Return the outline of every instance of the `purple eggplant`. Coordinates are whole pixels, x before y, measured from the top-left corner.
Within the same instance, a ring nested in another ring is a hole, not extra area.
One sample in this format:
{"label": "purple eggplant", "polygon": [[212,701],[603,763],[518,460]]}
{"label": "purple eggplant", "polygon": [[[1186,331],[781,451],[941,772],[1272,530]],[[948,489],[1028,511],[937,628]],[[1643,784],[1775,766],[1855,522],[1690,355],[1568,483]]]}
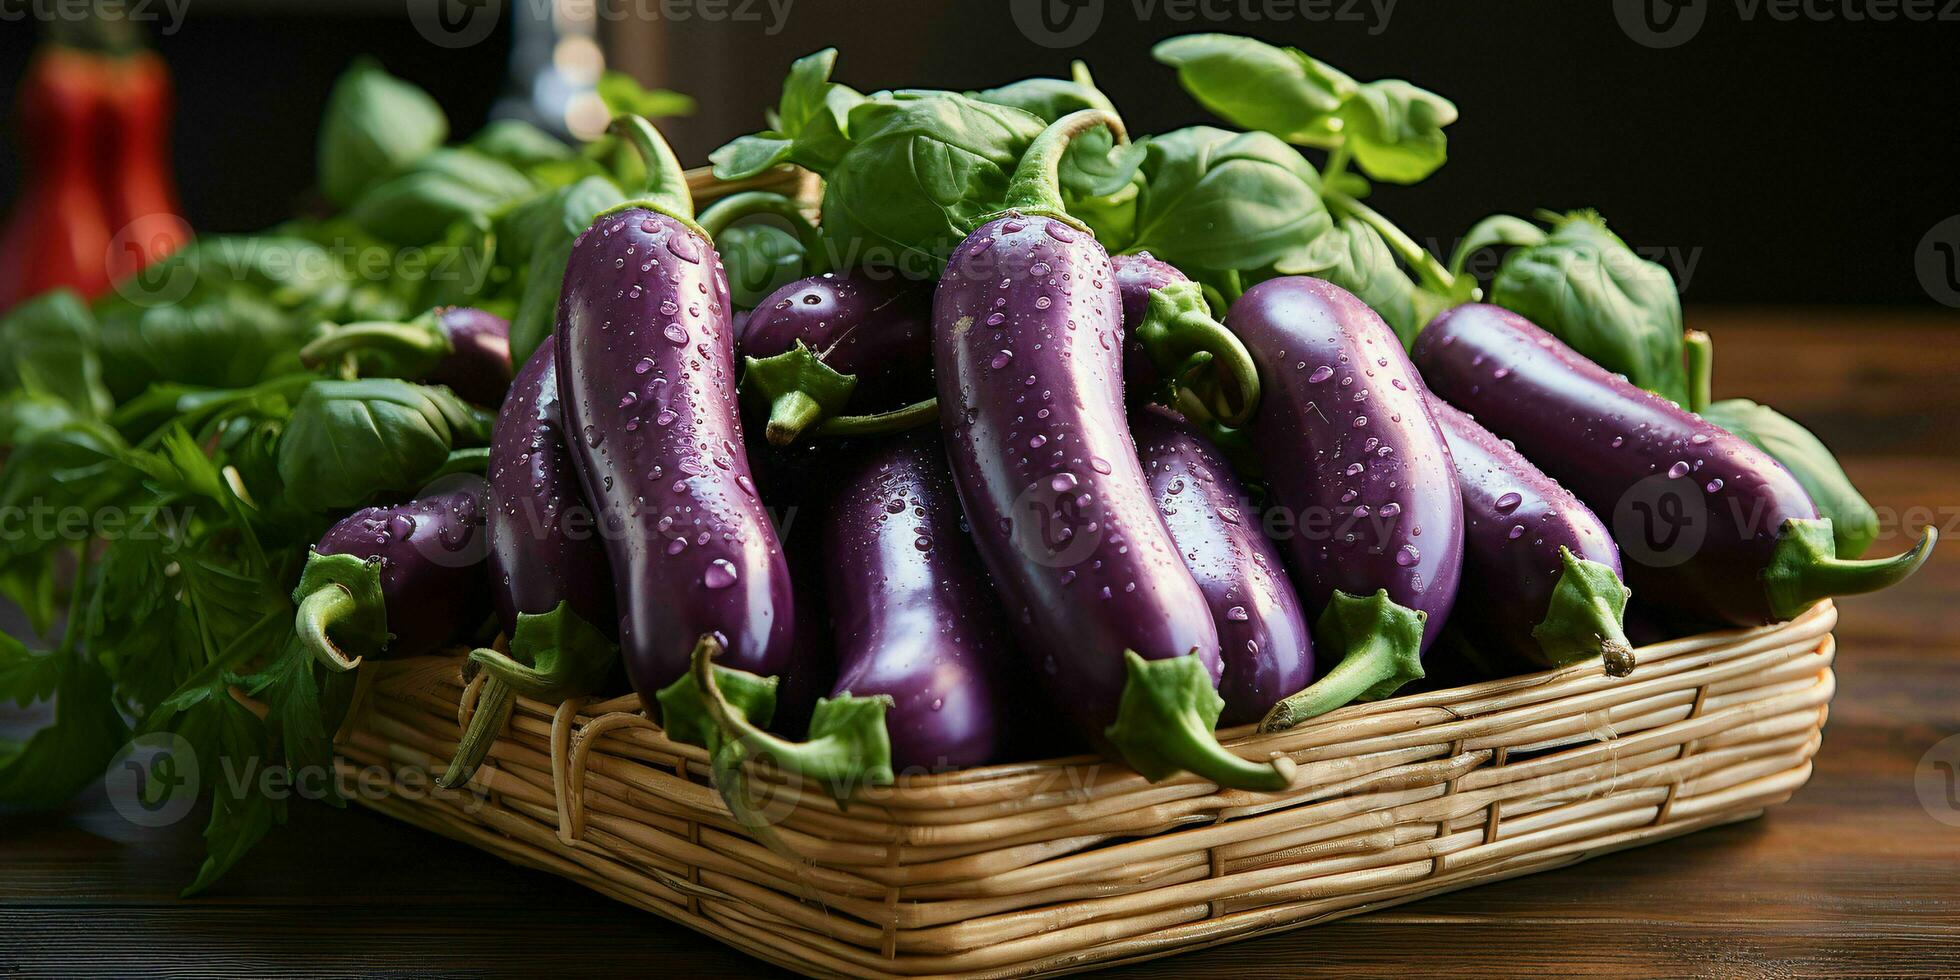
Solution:
{"label": "purple eggplant", "polygon": [[486,613],[482,488],[472,480],[471,485],[434,492],[404,504],[359,509],[333,525],[312,550],[297,590],[297,634],[318,661],[336,671],[351,670],[367,657],[405,658],[429,654],[453,637],[482,623]]}
{"label": "purple eggplant", "polygon": [[877,430],[865,416],[886,413],[886,430],[931,422],[933,415],[916,410],[902,417],[897,411],[932,397],[931,286],[892,275],[828,272],[788,284],[765,298],[750,315],[737,351],[744,357],[743,395],[766,406],[766,440],[777,446],[787,445],[814,427],[832,434],[866,434]]}
{"label": "purple eggplant", "polygon": [[1830,521],[1821,519],[1799,483],[1775,460],[1754,446],[1601,368],[1519,315],[1495,306],[1472,304],[1445,312],[1420,333],[1412,352],[1434,392],[1504,437],[1610,522],[1623,554],[1627,582],[1644,601],[1689,616],[1746,626],[1790,619],[1827,596],[1869,591],[1899,582],[1925,561],[1937,537],[1931,528],[1915,548],[1890,560],[1838,560]]}
{"label": "purple eggplant", "polygon": [[1455,618],[1481,642],[1538,667],[1555,668],[1600,657],[1609,676],[1626,676],[1634,666],[1633,650],[1622,628],[1628,594],[1623,582],[1620,553],[1600,519],[1564,487],[1466,414],[1431,394],[1429,403],[1447,442],[1460,485],[1465,513],[1464,575]]}
{"label": "purple eggplant", "polygon": [[361,322],[332,328],[301,350],[301,360],[312,366],[352,354],[381,359],[391,376],[411,378],[428,383],[446,385],[472,404],[492,406],[500,404],[512,382],[513,370],[508,321],[482,310],[466,307],[438,308],[405,323]]}
{"label": "purple eggplant", "polygon": [[1131,414],[1131,425],[1151,493],[1156,499],[1172,539],[1207,600],[1219,633],[1222,676],[1218,689],[1226,704],[1221,723],[1235,725],[1260,720],[1280,699],[1304,689],[1313,678],[1312,644],[1304,613],[1277,550],[1260,528],[1258,515],[1234,473],[1186,421],[1167,409],[1150,405]]}
{"label": "purple eggplant", "polygon": [[1107,255],[1091,234],[1062,210],[1055,171],[1071,136],[1096,126],[1121,126],[1109,113],[1086,109],[1055,122],[1030,146],[1008,187],[1009,210],[981,224],[955,249],[937,289],[934,311],[935,369],[948,457],[980,555],[995,581],[1020,645],[1058,704],[1091,738],[1101,736],[1139,772],[1154,780],[1185,769],[1227,787],[1274,790],[1288,785],[1291,762],[1255,763],[1224,750],[1211,731],[1224,704],[1214,689],[1219,672],[1217,632],[1203,594],[1181,560],[1148,489],[1123,410],[1121,308]]}
{"label": "purple eggplant", "polygon": [[1228,314],[1228,325],[1250,350],[1259,370],[1262,401],[1249,427],[1252,444],[1286,525],[1273,529],[1286,540],[1302,597],[1318,617],[1316,642],[1342,656],[1340,662],[1313,686],[1281,702],[1261,725],[1276,731],[1359,699],[1378,699],[1423,676],[1421,656],[1445,626],[1463,568],[1463,512],[1459,488],[1443,437],[1426,403],[1424,387],[1391,328],[1358,297],[1324,280],[1299,276],[1269,279],[1244,293]]}
{"label": "purple eggplant", "polygon": [[1133,402],[1161,400],[1207,421],[1230,427],[1243,425],[1256,407],[1259,389],[1256,367],[1241,342],[1214,318],[1201,288],[1174,266],[1145,253],[1111,256],[1113,276],[1121,301],[1125,335],[1123,368],[1125,391]]}
{"label": "purple eggplant", "polygon": [[600,690],[619,657],[607,634],[616,624],[606,552],[596,532],[566,440],[559,399],[555,344],[541,345],[517,375],[494,426],[490,448],[487,528],[490,592],[509,651],[473,650],[471,660],[488,675],[443,784],[455,786],[469,780],[507,719],[517,693],[551,703]]}
{"label": "purple eggplant", "polygon": [[842,799],[856,786],[891,782],[897,771],[926,772],[993,762],[1008,726],[1001,712],[1012,703],[1007,627],[973,548],[936,434],[922,433],[872,443],[847,463],[822,529],[839,668],[828,699],[818,702],[808,742],[789,743],[736,720],[737,733],[749,751],[827,785]]}
{"label": "purple eggplant", "polygon": [[[781,546],[751,477],[735,395],[735,369],[727,284],[712,246],[694,223],[684,176],[666,143],[645,120],[627,115],[613,125],[645,158],[650,186],[642,198],[603,212],[573,244],[557,315],[557,369],[565,428],[586,498],[595,510],[612,571],[619,616],[619,637],[628,678],[650,712],[659,704],[670,736],[700,737],[706,718],[679,709],[693,681],[663,698],[662,690],[688,678],[691,652],[697,645],[723,649],[723,667],[759,676],[777,675],[792,662],[794,617],[791,581]],[[766,706],[744,704],[757,718],[768,713]]]}

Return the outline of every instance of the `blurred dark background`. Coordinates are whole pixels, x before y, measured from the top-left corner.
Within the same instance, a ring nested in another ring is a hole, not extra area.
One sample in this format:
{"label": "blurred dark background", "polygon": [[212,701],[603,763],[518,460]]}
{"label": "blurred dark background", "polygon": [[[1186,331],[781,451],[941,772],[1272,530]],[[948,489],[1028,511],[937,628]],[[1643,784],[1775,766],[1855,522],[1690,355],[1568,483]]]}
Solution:
{"label": "blurred dark background", "polygon": [[[1492,212],[1596,206],[1630,243],[1656,251],[1684,283],[1689,302],[1930,305],[1914,269],[1914,251],[1935,224],[1960,210],[1954,163],[1960,140],[1960,88],[1954,74],[1960,19],[1935,1],[1919,19],[1874,20],[1865,0],[1815,0],[1789,21],[1770,0],[1505,0],[1305,0],[905,0],[481,0],[498,22],[483,41],[457,48],[430,43],[402,0],[174,0],[181,20],[160,0],[151,3],[153,42],[174,70],[179,95],[175,155],[186,214],[200,231],[252,231],[293,212],[313,181],[314,133],[330,82],[352,57],[365,52],[437,95],[461,136],[475,129],[511,89],[512,23],[526,16],[585,16],[597,24],[611,64],[700,99],[698,114],[667,127],[685,161],[698,164],[725,139],[758,128],[792,58],[829,44],[841,48],[837,78],[862,90],[910,86],[977,88],[1036,74],[1065,75],[1071,58],[1087,60],[1136,133],[1206,121],[1206,115],[1147,54],[1153,40],[1201,30],[1231,31],[1295,45],[1361,79],[1398,75],[1455,100],[1462,119],[1450,129],[1450,162],[1421,186],[1379,189],[1375,203],[1416,236],[1447,246],[1474,221]],[[13,92],[37,34],[32,4],[0,0],[0,114],[0,197],[11,198],[20,178]],[[1080,45],[1044,47],[1016,25],[1039,3],[1101,21]],[[1651,47],[1621,22],[1629,12],[1700,27],[1678,47]]]}

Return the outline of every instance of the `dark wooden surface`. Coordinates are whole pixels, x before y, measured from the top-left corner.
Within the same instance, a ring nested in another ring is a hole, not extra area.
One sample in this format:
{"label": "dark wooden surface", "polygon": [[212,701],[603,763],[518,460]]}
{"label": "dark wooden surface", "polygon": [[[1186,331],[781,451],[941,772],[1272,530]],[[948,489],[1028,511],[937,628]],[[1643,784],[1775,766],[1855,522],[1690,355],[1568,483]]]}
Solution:
{"label": "dark wooden surface", "polygon": [[[1960,825],[1960,808],[1929,810],[1914,791],[1914,771],[1960,724],[1960,538],[1954,538],[1913,582],[1886,594],[1843,601],[1837,693],[1813,780],[1790,801],[1759,820],[1332,924],[1131,967],[1118,975],[1162,977],[1404,976],[1649,975],[1717,977],[1951,975],[1960,970]],[[373,814],[300,804],[291,821],[205,898],[175,899],[200,859],[199,820],[143,831],[118,817],[97,789],[58,813],[0,813],[0,972],[129,975],[171,972],[532,976],[564,972],[682,977],[767,975],[758,963],[660,919]],[[1960,523],[1960,318],[1852,313],[1703,311],[1694,320],[1718,340],[1718,396],[1749,395],[1780,406],[1831,441],[1877,507],[1907,517],[1922,507],[1953,534]],[[1896,518],[1880,551],[1903,547]],[[0,714],[0,730],[21,728],[25,719]],[[1960,740],[1936,757],[1960,764]]]}

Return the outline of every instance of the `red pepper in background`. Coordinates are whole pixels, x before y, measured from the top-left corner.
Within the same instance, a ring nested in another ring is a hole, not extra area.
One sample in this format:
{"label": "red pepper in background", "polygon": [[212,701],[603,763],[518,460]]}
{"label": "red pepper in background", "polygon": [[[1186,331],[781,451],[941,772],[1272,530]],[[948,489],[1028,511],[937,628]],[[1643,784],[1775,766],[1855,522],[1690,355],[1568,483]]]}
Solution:
{"label": "red pepper in background", "polygon": [[167,148],[172,89],[167,69],[157,56],[145,50],[126,20],[70,22],[31,58],[19,95],[19,145],[25,156],[23,185],[0,237],[0,314],[25,299],[65,285],[92,299],[111,285],[188,241],[190,229],[179,216]]}
{"label": "red pepper in background", "polygon": [[96,72],[99,66],[95,55],[55,45],[44,46],[30,61],[19,99],[20,144],[27,155],[26,177],[13,213],[0,240],[0,312],[49,289],[66,285],[91,298],[110,285],[110,271],[105,260],[112,232],[100,180],[96,139],[105,118]]}
{"label": "red pepper in background", "polygon": [[103,102],[106,121],[98,175],[104,194],[112,237],[107,259],[111,283],[118,281],[176,250],[191,238],[191,230],[180,214],[168,146],[173,104],[171,77],[162,59],[150,51],[141,51],[105,58]]}

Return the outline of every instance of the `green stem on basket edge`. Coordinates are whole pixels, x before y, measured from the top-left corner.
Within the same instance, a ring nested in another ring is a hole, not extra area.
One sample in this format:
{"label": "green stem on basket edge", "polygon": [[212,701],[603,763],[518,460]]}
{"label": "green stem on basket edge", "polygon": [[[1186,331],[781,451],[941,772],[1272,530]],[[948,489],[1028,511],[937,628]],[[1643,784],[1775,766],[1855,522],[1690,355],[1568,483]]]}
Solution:
{"label": "green stem on basket edge", "polygon": [[1262,732],[1282,731],[1358,700],[1374,700],[1389,696],[1405,684],[1424,677],[1420,651],[1427,615],[1390,601],[1384,589],[1374,594],[1358,598],[1336,590],[1317,624],[1314,637],[1321,649],[1343,656],[1340,662],[1327,674],[1302,691],[1279,702],[1259,724]]}

